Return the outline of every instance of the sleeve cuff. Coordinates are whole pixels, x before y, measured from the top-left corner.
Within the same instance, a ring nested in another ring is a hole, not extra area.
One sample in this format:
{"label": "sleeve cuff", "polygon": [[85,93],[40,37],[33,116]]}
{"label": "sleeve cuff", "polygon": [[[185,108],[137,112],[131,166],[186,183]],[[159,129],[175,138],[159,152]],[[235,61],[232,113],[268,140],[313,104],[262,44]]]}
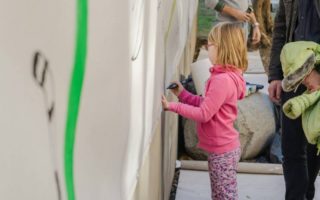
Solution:
{"label": "sleeve cuff", "polygon": [[178,99],[181,100],[185,99],[189,94],[188,93],[186,89],[183,89],[181,93],[179,94]]}
{"label": "sleeve cuff", "polygon": [[283,75],[279,73],[273,73],[269,71],[268,82],[269,83],[274,80],[282,80],[283,79]]}
{"label": "sleeve cuff", "polygon": [[268,73],[268,83],[269,83],[274,80],[281,80],[285,77],[283,77],[283,73],[281,64],[272,64],[275,63],[273,60],[270,60],[270,63]]}
{"label": "sleeve cuff", "polygon": [[215,10],[219,12],[221,12],[223,9],[225,5],[225,3],[221,1],[219,1],[215,7]]}
{"label": "sleeve cuff", "polygon": [[173,112],[177,112],[177,108],[179,104],[180,103],[172,102],[171,102],[170,101],[168,110]]}

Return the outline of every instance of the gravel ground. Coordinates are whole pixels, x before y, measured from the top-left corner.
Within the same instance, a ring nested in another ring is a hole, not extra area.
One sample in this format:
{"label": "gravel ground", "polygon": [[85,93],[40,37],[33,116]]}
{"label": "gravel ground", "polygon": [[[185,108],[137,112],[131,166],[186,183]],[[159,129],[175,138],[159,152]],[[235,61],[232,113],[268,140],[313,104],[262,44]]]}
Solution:
{"label": "gravel ground", "polygon": [[175,200],[176,196],[176,194],[178,183],[180,171],[180,169],[176,169],[173,181],[171,190],[170,195],[170,196],[169,200]]}

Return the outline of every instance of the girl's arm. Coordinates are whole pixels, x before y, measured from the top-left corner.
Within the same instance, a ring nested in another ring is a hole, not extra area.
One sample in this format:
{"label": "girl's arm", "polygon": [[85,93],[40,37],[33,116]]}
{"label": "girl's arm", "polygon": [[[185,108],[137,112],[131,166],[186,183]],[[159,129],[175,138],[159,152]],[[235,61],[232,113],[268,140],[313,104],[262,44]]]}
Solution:
{"label": "girl's arm", "polygon": [[192,105],[196,107],[200,107],[199,106],[203,99],[204,98],[198,95],[195,95],[189,92],[185,89],[180,93],[180,95],[178,97],[181,102],[187,104]]}
{"label": "girl's arm", "polygon": [[250,18],[249,14],[240,10],[227,5],[226,5],[222,8],[221,12],[233,17],[239,21],[244,22],[246,22],[250,20]]}
{"label": "girl's arm", "polygon": [[181,103],[178,103],[170,102],[168,106],[168,109],[181,115],[184,117],[203,123],[209,121],[218,111],[225,101],[227,96],[227,91],[225,87],[221,87],[221,83],[225,81],[224,77],[220,77],[218,76],[211,80],[211,82],[209,86],[208,85],[208,90],[200,106],[198,107]]}
{"label": "girl's arm", "polygon": [[213,9],[217,11],[228,15],[231,16],[240,21],[247,21],[250,19],[248,13],[242,11],[238,9],[232,7],[226,4],[224,1],[220,0],[205,0],[205,3],[206,7]]}
{"label": "girl's arm", "polygon": [[198,96],[199,95],[194,95],[187,91],[183,86],[180,81],[175,81],[171,82],[174,83],[178,86],[177,87],[170,89],[173,94],[178,97],[180,101],[186,104],[192,105],[195,106],[199,106],[202,100],[202,97]]}

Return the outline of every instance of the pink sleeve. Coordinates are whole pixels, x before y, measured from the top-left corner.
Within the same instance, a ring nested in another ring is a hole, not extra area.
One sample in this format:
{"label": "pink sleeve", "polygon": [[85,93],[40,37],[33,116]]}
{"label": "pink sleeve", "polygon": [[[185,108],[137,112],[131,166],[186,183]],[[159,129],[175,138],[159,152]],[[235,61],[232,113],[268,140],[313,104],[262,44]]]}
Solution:
{"label": "pink sleeve", "polygon": [[[194,120],[198,122],[206,122],[210,120],[218,111],[220,108],[224,103],[227,97],[229,89],[233,89],[232,88],[228,88],[225,83],[226,82],[224,77],[215,77],[215,78],[211,80],[210,84],[208,85],[208,89],[206,95],[203,100],[200,106],[198,107],[193,106],[182,103],[172,103],[174,102],[169,103],[169,110],[177,113],[183,116],[184,117]],[[224,83],[224,87],[221,87],[222,83]]]}
{"label": "pink sleeve", "polygon": [[185,89],[184,89],[180,94],[178,97],[181,102],[187,104],[192,105],[198,107],[203,99],[204,98],[198,95],[195,95],[189,92]]}

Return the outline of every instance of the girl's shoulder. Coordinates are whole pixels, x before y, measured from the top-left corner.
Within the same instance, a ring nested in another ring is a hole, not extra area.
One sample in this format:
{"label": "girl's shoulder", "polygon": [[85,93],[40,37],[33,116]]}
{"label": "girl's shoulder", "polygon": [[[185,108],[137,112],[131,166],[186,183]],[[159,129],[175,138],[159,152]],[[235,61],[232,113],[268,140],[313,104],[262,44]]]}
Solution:
{"label": "girl's shoulder", "polygon": [[233,87],[234,85],[234,83],[241,84],[244,80],[242,75],[242,71],[235,68],[227,67],[229,68],[223,67],[216,67],[210,69],[211,74],[209,80],[215,82],[220,83],[220,82],[224,85],[232,84]]}
{"label": "girl's shoulder", "polygon": [[211,80],[220,81],[226,81],[231,80],[231,78],[228,72],[220,72],[222,73],[211,74],[209,79]]}
{"label": "girl's shoulder", "polygon": [[229,88],[233,86],[234,86],[234,84],[231,77],[226,73],[221,73],[217,74],[211,74],[210,78],[208,79],[207,84],[208,89],[212,87],[218,87]]}
{"label": "girl's shoulder", "polygon": [[223,73],[212,74],[208,80],[208,83],[213,83],[213,85],[218,85],[225,88],[232,88],[242,86],[245,82],[242,75],[237,73],[227,72],[221,72]]}

